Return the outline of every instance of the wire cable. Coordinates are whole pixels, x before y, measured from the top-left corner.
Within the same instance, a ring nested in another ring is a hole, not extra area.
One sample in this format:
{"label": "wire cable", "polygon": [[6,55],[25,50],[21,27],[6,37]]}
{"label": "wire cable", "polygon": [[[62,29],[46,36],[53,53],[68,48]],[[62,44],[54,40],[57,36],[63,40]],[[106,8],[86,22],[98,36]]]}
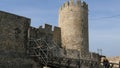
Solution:
{"label": "wire cable", "polygon": [[109,16],[97,18],[95,19],[91,19],[93,20],[97,20],[108,19],[118,17],[120,17],[120,14],[117,15]]}

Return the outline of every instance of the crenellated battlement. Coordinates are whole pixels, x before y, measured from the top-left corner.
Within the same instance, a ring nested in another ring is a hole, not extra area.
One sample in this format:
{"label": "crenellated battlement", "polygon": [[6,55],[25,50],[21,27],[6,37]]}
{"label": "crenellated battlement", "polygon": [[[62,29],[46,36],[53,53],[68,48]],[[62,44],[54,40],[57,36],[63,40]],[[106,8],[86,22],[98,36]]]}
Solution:
{"label": "crenellated battlement", "polygon": [[87,2],[83,2],[82,5],[83,8],[88,10],[88,4],[85,3]]}
{"label": "crenellated battlement", "polygon": [[56,27],[55,25],[53,33],[53,39],[61,48],[61,28],[60,27]]}
{"label": "crenellated battlement", "polygon": [[41,32],[46,33],[52,33],[53,32],[52,29],[52,25],[46,24],[45,23],[44,27],[40,26],[39,28],[31,27],[30,26],[30,31],[32,31],[32,33],[36,32],[37,33]]}
{"label": "crenellated battlement", "polygon": [[83,1],[82,3],[81,0],[71,0],[66,2],[60,7],[59,11],[60,11],[66,8],[73,8],[71,7],[76,8],[74,7],[78,8],[81,8],[88,9],[88,4],[87,6],[86,2]]}
{"label": "crenellated battlement", "polygon": [[30,32],[29,30],[30,34],[30,38],[33,39],[45,39],[43,40],[49,41],[54,40],[57,44],[57,45],[61,46],[61,29],[60,28],[55,26],[55,28],[54,26],[52,31],[52,25],[46,24],[45,23],[44,27],[40,26],[39,28],[31,27],[30,28]]}
{"label": "crenellated battlement", "polygon": [[52,32],[52,25],[46,24],[45,25],[45,30],[51,32]]}
{"label": "crenellated battlement", "polygon": [[55,26],[54,29],[54,31],[61,31],[60,27]]}
{"label": "crenellated battlement", "polygon": [[34,27],[30,27],[31,30],[36,31],[37,31],[37,28]]}
{"label": "crenellated battlement", "polygon": [[[46,32],[49,31],[49,32],[60,31],[60,27],[54,26],[53,28],[52,25],[46,24],[45,24],[43,28],[43,26],[39,26],[39,28],[31,27],[29,28],[33,31],[41,31],[42,30]],[[51,29],[54,28],[53,30]]]}
{"label": "crenellated battlement", "polygon": [[61,31],[60,28],[55,26],[53,31],[52,29],[52,25],[46,24],[45,23],[44,27],[40,26],[39,28],[31,27],[30,28],[30,37],[35,38],[41,38],[39,37],[43,34],[44,35],[55,35],[58,34],[56,35],[60,34]]}

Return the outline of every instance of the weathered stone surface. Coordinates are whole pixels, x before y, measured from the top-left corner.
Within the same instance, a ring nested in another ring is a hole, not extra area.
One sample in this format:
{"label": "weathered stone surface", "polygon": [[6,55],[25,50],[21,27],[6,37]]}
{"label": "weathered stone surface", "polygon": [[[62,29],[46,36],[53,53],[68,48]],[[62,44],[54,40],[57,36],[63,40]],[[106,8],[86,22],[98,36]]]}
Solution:
{"label": "weathered stone surface", "polygon": [[33,68],[33,60],[30,60],[27,55],[26,53],[26,49],[28,41],[28,31],[30,24],[30,20],[31,19],[20,16],[12,14],[6,12],[0,11],[0,68]]}
{"label": "weathered stone surface", "polygon": [[31,60],[18,58],[13,58],[15,57],[11,58],[0,57],[0,68],[31,68],[35,67],[35,62]]}
{"label": "weathered stone surface", "polygon": [[[59,24],[58,22],[60,29],[61,27],[61,46],[66,50],[60,49],[61,50],[60,53],[61,55],[67,57],[67,58],[78,59],[78,60],[81,59],[80,61],[83,60],[83,63],[81,64],[81,68],[91,68],[89,67],[94,68],[94,67],[99,68],[94,65],[90,64],[93,62],[90,63],[85,62],[88,61],[86,60],[92,61],[94,60],[93,64],[95,63],[97,66],[96,62],[97,63],[99,63],[99,59],[99,55],[95,53],[90,53],[89,50],[89,45],[88,30],[88,5],[84,2],[80,3],[82,2],[79,0],[73,1],[75,0],[71,0],[67,2],[62,5],[62,7],[60,7],[59,12]],[[90,66],[95,66],[93,67]],[[99,66],[99,64],[98,65]]]}
{"label": "weathered stone surface", "polygon": [[80,3],[80,1],[76,1],[78,2],[74,4],[71,0],[68,5],[66,2],[60,9],[59,12],[59,26],[61,29],[61,35],[62,43],[62,47],[68,49],[75,49],[80,51],[85,54],[85,53],[89,51],[88,38],[88,9],[84,7],[87,6],[85,3]]}
{"label": "weathered stone surface", "polygon": [[0,50],[7,52],[10,52],[23,53],[24,55],[27,43],[27,41],[28,37],[27,39],[29,25],[30,23],[30,19],[23,17],[12,14],[11,14],[4,12],[0,11]]}
{"label": "weathered stone surface", "polygon": [[48,24],[45,24],[45,26],[43,29],[42,26],[38,28],[30,27],[29,32],[30,35],[29,38],[34,39],[43,39],[47,42],[50,43],[48,42],[54,41],[59,48],[61,45],[61,31],[59,27],[54,27],[54,29],[52,32],[52,26]]}

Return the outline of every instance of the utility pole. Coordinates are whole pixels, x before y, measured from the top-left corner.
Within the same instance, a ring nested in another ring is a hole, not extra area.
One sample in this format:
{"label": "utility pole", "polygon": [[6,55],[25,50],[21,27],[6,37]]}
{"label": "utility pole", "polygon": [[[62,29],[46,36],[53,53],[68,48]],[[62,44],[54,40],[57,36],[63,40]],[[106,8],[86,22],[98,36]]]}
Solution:
{"label": "utility pole", "polygon": [[97,49],[98,54],[102,55],[102,49]]}
{"label": "utility pole", "polygon": [[100,49],[100,53],[102,56],[102,49]]}

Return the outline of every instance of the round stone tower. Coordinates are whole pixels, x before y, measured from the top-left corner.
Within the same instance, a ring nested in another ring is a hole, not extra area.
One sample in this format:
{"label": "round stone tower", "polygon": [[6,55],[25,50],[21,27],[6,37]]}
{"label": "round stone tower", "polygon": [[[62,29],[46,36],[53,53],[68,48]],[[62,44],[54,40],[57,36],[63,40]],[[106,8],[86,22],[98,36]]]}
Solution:
{"label": "round stone tower", "polygon": [[63,4],[59,10],[59,26],[61,29],[61,33],[62,47],[66,49],[73,49],[81,51],[82,53],[87,52],[89,52],[88,36],[88,6],[85,2],[81,2],[80,0],[73,1],[75,0],[71,0]]}

